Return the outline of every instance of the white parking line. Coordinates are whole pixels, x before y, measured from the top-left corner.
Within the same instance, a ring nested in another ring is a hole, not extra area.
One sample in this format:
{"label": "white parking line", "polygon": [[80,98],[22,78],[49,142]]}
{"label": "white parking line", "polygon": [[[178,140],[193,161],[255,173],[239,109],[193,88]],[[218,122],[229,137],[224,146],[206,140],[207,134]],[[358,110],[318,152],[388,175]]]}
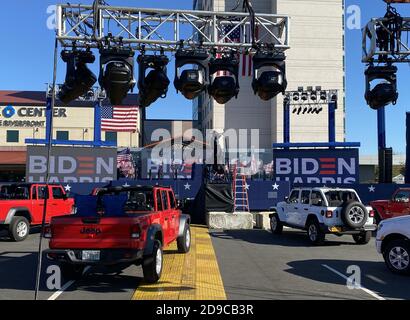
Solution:
{"label": "white parking line", "polygon": [[[46,300],[55,300],[65,291],[71,286],[75,283],[75,280],[71,280],[64,284],[64,285],[61,289],[57,291]],[[88,266],[87,266],[84,270],[83,274],[84,274],[92,267]]]}
{"label": "white parking line", "polygon": [[[365,292],[370,295],[379,300],[387,300],[374,292],[360,285],[357,289],[359,289]],[[334,273],[338,275],[346,280],[350,279],[345,275],[336,270],[325,264],[323,264],[321,265]]]}

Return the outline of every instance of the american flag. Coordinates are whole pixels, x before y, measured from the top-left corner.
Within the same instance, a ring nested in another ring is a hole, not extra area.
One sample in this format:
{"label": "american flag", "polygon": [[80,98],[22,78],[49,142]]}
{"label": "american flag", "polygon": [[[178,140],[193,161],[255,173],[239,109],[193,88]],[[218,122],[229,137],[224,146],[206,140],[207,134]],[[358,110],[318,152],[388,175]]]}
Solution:
{"label": "american flag", "polygon": [[117,153],[117,168],[122,176],[122,177],[131,178],[135,176],[135,169],[131,152],[129,148],[127,148]]}
{"label": "american flag", "polygon": [[[251,43],[252,39],[251,34],[251,29],[249,25],[236,27],[232,25],[226,25],[228,26],[223,26],[221,34],[220,39],[222,39],[227,35],[228,35],[224,40],[225,43],[237,43],[242,42]],[[241,54],[239,58],[240,64],[240,74],[244,77],[251,77],[253,73],[253,69],[252,58],[250,55]],[[259,34],[259,30],[256,26],[256,37],[258,40]],[[218,72],[218,76],[223,75]],[[216,56],[220,58],[220,55]]]}
{"label": "american flag", "polygon": [[103,131],[126,132],[135,132],[137,129],[137,124],[139,113],[139,106],[102,106],[101,111],[101,128]]}

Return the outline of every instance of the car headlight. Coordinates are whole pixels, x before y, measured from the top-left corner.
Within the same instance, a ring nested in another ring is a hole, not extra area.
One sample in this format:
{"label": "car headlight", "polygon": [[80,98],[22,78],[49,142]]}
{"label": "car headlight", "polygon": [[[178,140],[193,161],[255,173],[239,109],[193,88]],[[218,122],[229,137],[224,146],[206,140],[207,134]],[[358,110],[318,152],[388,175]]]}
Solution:
{"label": "car headlight", "polygon": [[383,227],[383,223],[380,223],[378,226],[377,231],[380,231]]}

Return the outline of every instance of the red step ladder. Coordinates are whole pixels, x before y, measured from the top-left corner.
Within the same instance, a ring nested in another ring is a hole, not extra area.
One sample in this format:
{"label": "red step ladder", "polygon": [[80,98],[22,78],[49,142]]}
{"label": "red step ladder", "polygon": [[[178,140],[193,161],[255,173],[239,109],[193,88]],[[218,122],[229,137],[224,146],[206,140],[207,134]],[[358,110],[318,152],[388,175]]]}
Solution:
{"label": "red step ladder", "polygon": [[234,206],[234,212],[250,212],[249,205],[249,201],[247,188],[246,175],[241,171],[245,168],[238,167],[235,164],[233,172],[233,184]]}

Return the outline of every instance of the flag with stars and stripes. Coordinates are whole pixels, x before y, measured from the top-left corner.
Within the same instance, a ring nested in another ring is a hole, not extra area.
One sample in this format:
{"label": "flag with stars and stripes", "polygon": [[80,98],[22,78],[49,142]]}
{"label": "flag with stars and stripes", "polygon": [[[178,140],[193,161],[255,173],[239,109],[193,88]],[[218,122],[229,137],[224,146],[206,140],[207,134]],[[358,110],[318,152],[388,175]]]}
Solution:
{"label": "flag with stars and stripes", "polygon": [[139,106],[101,106],[101,128],[103,131],[122,132],[136,132],[139,115]]}
{"label": "flag with stars and stripes", "polygon": [[[237,43],[244,42],[251,43],[252,39],[251,33],[251,29],[249,25],[237,27],[234,25],[227,25],[223,26],[220,39],[226,38],[224,40],[225,43]],[[240,62],[240,74],[243,77],[251,77],[253,74],[253,66],[252,55],[242,54],[238,57]],[[256,40],[259,36],[259,29],[256,25]],[[223,75],[223,71],[218,72],[218,76]],[[217,57],[221,57],[218,54]]]}

